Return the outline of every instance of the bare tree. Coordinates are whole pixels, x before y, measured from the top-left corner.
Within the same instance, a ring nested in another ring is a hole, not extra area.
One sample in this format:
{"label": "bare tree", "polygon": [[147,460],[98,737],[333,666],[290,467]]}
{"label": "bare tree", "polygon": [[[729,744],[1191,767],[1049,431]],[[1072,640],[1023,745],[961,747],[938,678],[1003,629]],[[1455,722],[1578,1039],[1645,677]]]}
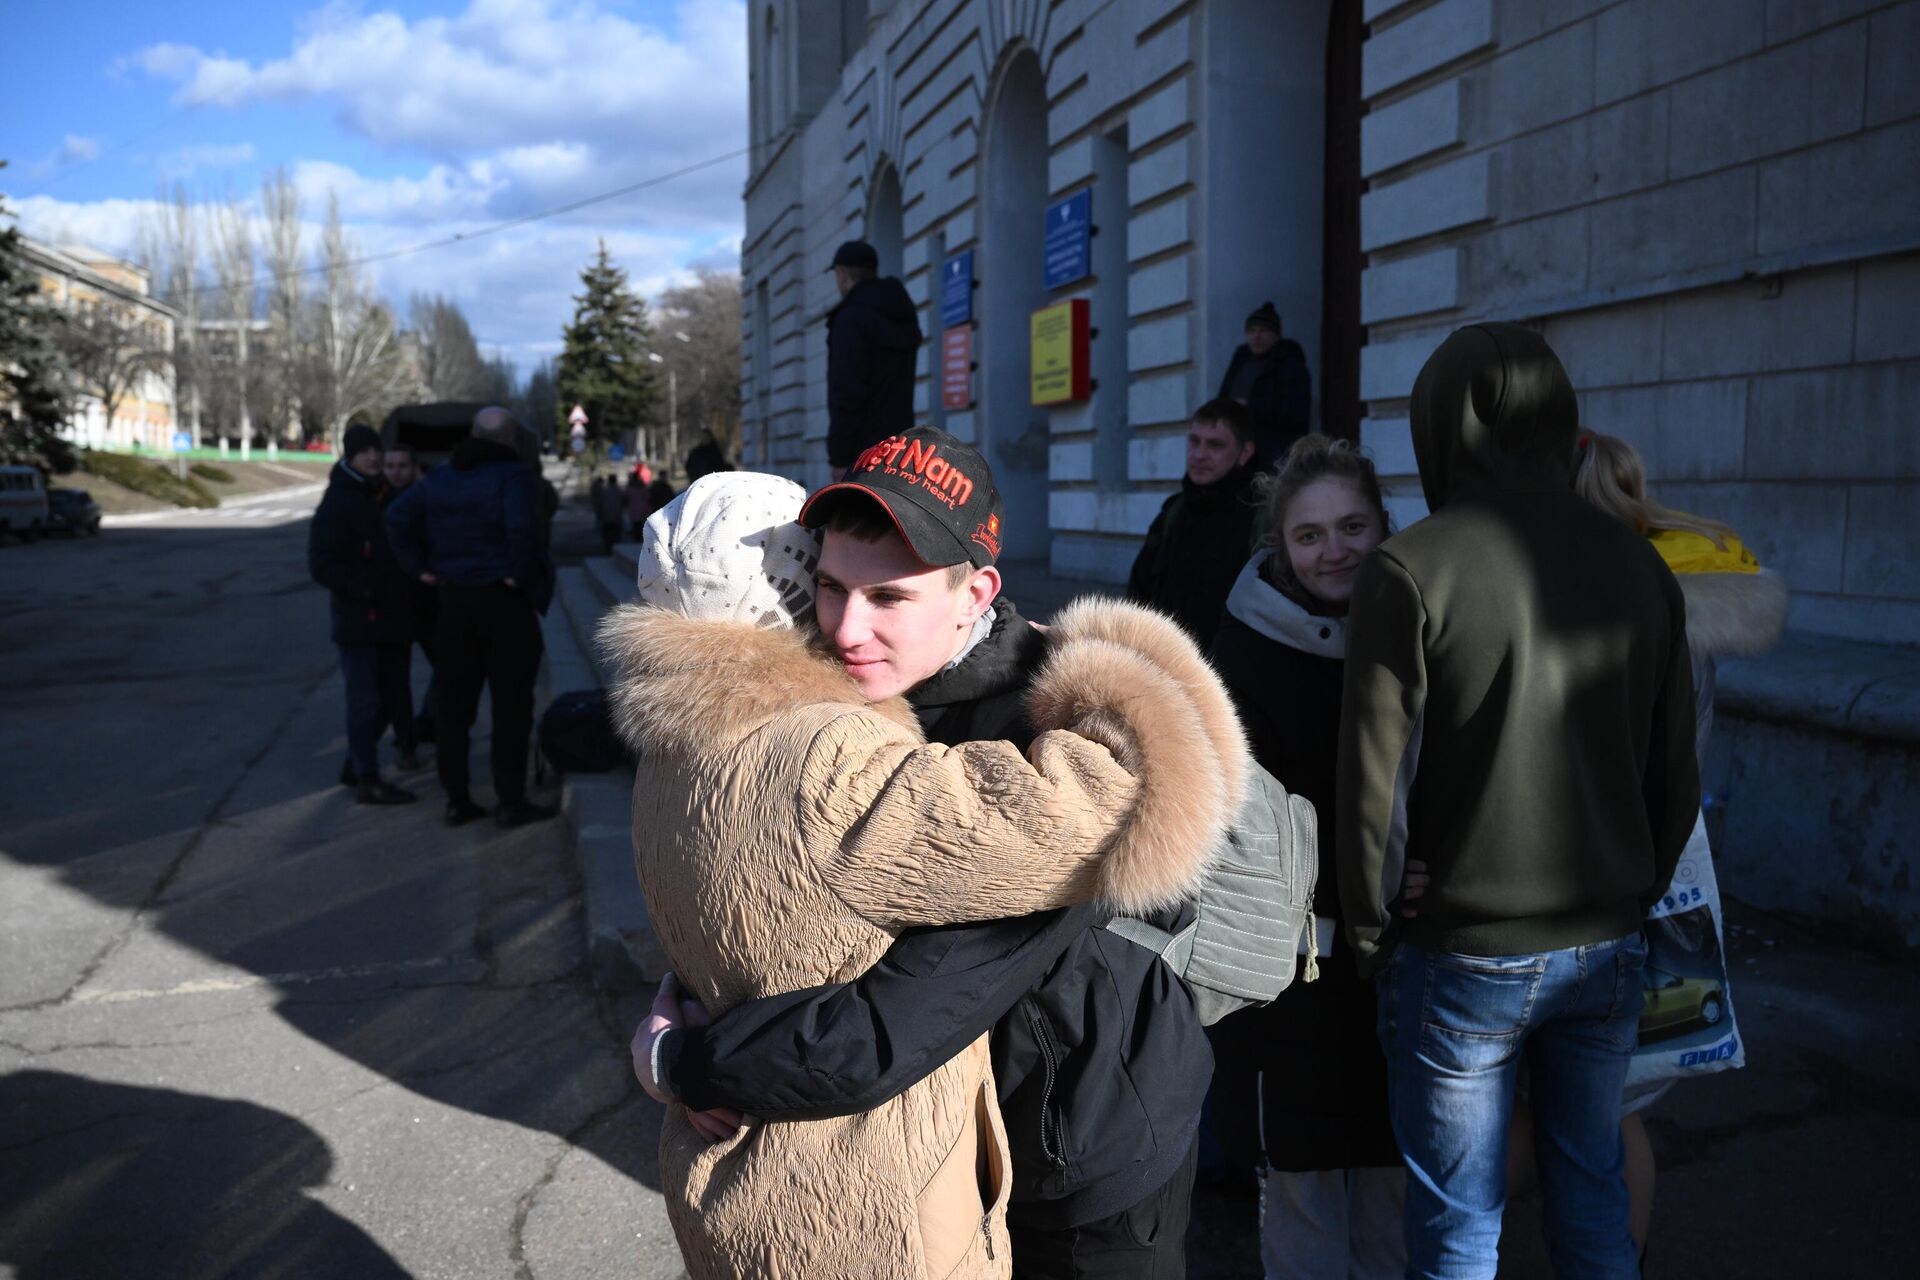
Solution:
{"label": "bare tree", "polygon": [[303,273],[301,267],[301,213],[299,193],[284,169],[276,169],[263,183],[261,200],[267,223],[266,256],[269,277],[268,314],[272,344],[271,412],[275,434],[299,417],[298,376]]}
{"label": "bare tree", "polygon": [[242,460],[250,456],[252,429],[250,398],[254,373],[251,340],[257,273],[250,211],[236,198],[231,198],[216,210],[216,268],[225,318],[232,324],[232,337],[222,354],[222,391],[231,395]]}
{"label": "bare tree", "polygon": [[184,185],[176,183],[169,192],[163,189],[158,207],[142,228],[142,259],[156,282],[160,298],[179,311],[171,356],[176,411],[180,413],[195,447],[201,446],[207,359],[199,326],[205,311],[202,299],[203,269],[202,218],[198,209],[190,202]]}
{"label": "bare tree", "polygon": [[411,321],[418,345],[419,372],[429,399],[439,401],[469,401],[487,399],[492,380],[464,314],[457,304],[439,295],[414,294],[410,306]]}
{"label": "bare tree", "polygon": [[141,316],[130,306],[107,297],[79,301],[62,317],[58,342],[79,388],[100,400],[109,433],[118,409],[144,375],[164,371],[172,355],[160,324]]}
{"label": "bare tree", "polygon": [[302,386],[303,414],[311,429],[334,443],[356,413],[377,422],[403,396],[408,380],[399,337],[391,312],[368,292],[355,269],[352,243],[340,220],[337,197],[331,196],[318,259],[321,288],[309,308],[309,339]]}
{"label": "bare tree", "polygon": [[730,460],[737,458],[740,418],[739,390],[741,311],[740,277],[736,274],[700,267],[693,282],[664,291],[656,301],[654,315],[655,347],[672,376],[681,438],[696,440],[703,427]]}

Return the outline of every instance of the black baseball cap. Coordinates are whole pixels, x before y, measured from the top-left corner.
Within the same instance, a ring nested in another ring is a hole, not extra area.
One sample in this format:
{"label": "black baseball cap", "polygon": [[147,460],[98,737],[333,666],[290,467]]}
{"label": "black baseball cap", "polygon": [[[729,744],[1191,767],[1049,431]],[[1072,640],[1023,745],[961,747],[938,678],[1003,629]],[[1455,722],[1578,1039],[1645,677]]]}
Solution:
{"label": "black baseball cap", "polygon": [[846,494],[860,494],[880,504],[917,558],[933,568],[971,562],[978,569],[994,565],[1003,545],[1004,506],[984,457],[970,446],[942,430],[918,427],[888,438],[862,451],[841,480],[816,491],[802,508],[799,523],[808,528],[822,528]]}
{"label": "black baseball cap", "polygon": [[877,253],[871,245],[865,242],[856,240],[843,243],[836,249],[830,268],[847,267],[878,270],[879,262]]}

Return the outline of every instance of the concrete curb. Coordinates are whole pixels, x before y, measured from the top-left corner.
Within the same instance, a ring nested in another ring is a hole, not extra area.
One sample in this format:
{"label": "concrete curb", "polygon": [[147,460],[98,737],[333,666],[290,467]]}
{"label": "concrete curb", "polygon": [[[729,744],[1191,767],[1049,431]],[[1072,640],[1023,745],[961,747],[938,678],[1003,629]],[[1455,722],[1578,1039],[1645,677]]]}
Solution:
{"label": "concrete curb", "polygon": [[[608,774],[571,774],[564,779],[560,805],[581,874],[585,929],[590,971],[596,986],[611,990],[643,989],[657,983],[668,967],[633,869],[630,824],[632,772],[623,767]],[[593,632],[607,604],[591,567],[567,566],[557,573],[556,607],[546,619],[548,677],[552,693],[605,686],[605,673],[593,645]]]}

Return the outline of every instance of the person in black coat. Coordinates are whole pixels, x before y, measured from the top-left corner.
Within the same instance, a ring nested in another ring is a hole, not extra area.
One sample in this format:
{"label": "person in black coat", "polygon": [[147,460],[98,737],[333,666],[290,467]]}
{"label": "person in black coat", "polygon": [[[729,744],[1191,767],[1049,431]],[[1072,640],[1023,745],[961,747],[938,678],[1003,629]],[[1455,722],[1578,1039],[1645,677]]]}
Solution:
{"label": "person in black coat", "polygon": [[1211,642],[1232,584],[1253,543],[1256,505],[1252,490],[1257,473],[1252,464],[1255,447],[1251,421],[1245,409],[1230,400],[1215,399],[1197,409],[1189,425],[1186,472],[1181,489],[1169,497],[1150,526],[1129,576],[1127,598],[1169,614],[1194,636],[1203,649]]}
{"label": "person in black coat", "polygon": [[867,447],[912,428],[915,365],[922,336],[913,302],[898,278],[878,277],[878,256],[870,245],[854,240],[838,247],[831,267],[842,299],[828,315],[828,459],[837,479]]}
{"label": "person in black coat", "polygon": [[1348,600],[1358,568],[1388,532],[1387,517],[1373,464],[1348,446],[1314,434],[1297,442],[1265,488],[1260,549],[1245,563],[1233,585],[1210,655],[1239,711],[1256,759],[1291,792],[1309,799],[1319,815],[1319,874],[1315,896],[1320,979],[1291,985],[1270,1005],[1229,1015],[1213,1028],[1217,1066],[1211,1098],[1214,1121],[1230,1160],[1244,1166],[1265,1165],[1261,1249],[1268,1276],[1399,1277],[1406,1262],[1400,1218],[1404,1177],[1388,1114],[1385,1063],[1375,1035],[1375,999],[1341,933],[1333,822]]}
{"label": "person in black coat", "polygon": [[408,666],[413,622],[409,581],[391,549],[383,517],[381,476],[383,451],[378,433],[371,427],[356,424],[345,432],[341,458],[331,472],[328,488],[310,524],[309,567],[313,579],[329,591],[331,599],[331,637],[340,650],[346,693],[349,757],[339,780],[355,787],[357,802],[368,804],[412,803],[415,795],[380,778],[377,744],[385,728],[411,718]]}
{"label": "person in black coat", "polygon": [[1266,471],[1309,429],[1311,409],[1311,376],[1300,344],[1282,336],[1281,317],[1270,300],[1246,317],[1245,342],[1235,350],[1217,394],[1247,407],[1255,426],[1256,451],[1254,466]]}

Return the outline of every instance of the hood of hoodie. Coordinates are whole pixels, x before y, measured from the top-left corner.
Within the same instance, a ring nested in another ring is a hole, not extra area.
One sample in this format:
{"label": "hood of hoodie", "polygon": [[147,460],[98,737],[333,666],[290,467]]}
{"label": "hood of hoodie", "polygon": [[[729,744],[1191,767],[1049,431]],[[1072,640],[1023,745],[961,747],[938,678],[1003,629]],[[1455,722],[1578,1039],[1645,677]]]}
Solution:
{"label": "hood of hoodie", "polygon": [[366,477],[355,471],[344,458],[334,464],[329,480],[329,488],[341,488],[351,492],[378,496],[382,486],[378,479]]}
{"label": "hood of hoodie", "polygon": [[475,437],[469,437],[457,443],[450,455],[451,466],[460,471],[469,471],[490,463],[503,462],[521,462],[520,453],[512,447]]}
{"label": "hood of hoodie", "polygon": [[856,283],[833,309],[851,308],[870,312],[882,322],[876,329],[875,340],[883,347],[907,350],[916,350],[922,340],[915,306],[901,281],[892,277],[875,277]]}
{"label": "hood of hoodie", "polygon": [[1347,621],[1344,617],[1315,615],[1266,580],[1260,571],[1270,552],[1262,550],[1243,567],[1230,592],[1225,606],[1226,612],[1268,639],[1311,655],[1325,658],[1344,659],[1346,644]]}
{"label": "hood of hoodie", "polygon": [[1578,428],[1578,411],[1574,389],[1560,361],[1542,336],[1522,326],[1492,322],[1464,327],[1450,334],[1423,366],[1414,386],[1410,409],[1412,441],[1428,509],[1438,512],[1452,498],[1479,493],[1568,489]]}

